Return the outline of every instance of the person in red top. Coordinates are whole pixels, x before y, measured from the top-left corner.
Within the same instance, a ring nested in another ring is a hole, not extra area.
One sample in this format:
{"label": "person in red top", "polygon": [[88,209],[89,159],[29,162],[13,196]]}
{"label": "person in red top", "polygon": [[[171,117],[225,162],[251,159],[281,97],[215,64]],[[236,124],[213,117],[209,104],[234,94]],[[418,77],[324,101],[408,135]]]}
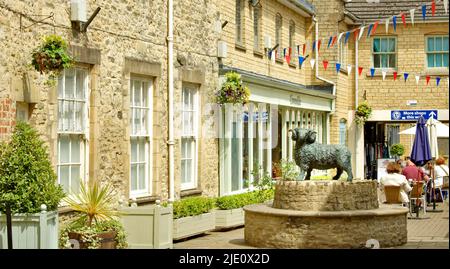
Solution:
{"label": "person in red top", "polygon": [[411,179],[414,181],[421,181],[423,180],[428,181],[428,176],[425,175],[421,169],[419,169],[407,156],[406,161],[406,168],[405,166],[402,170],[402,174],[406,177],[407,180]]}

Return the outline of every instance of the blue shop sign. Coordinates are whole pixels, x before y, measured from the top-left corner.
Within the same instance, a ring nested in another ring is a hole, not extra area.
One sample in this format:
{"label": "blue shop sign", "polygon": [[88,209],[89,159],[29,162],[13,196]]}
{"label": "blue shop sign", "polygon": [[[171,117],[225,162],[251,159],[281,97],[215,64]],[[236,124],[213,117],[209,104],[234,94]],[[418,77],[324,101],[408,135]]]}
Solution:
{"label": "blue shop sign", "polygon": [[427,120],[431,117],[432,117],[437,120],[438,115],[438,111],[436,110],[394,110],[392,111],[391,112],[391,120],[399,121],[400,120],[416,121],[421,117],[419,116],[423,116],[425,120]]}
{"label": "blue shop sign", "polygon": [[[253,122],[257,122],[258,121],[263,122],[267,122],[269,116],[268,112],[254,112],[252,113],[253,117]],[[248,112],[244,112],[243,114],[243,118],[244,122],[248,122]],[[258,118],[262,117],[261,118],[261,119]]]}

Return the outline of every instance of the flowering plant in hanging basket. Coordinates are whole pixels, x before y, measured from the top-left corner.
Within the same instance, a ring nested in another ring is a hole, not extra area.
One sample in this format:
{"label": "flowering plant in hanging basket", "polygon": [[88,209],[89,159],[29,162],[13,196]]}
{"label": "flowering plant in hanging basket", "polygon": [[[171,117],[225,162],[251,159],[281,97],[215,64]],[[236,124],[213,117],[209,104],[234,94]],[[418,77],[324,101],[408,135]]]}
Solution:
{"label": "flowering plant in hanging basket", "polygon": [[226,81],[222,84],[221,89],[216,92],[216,102],[219,104],[229,103],[238,104],[246,104],[249,100],[250,92],[247,86],[242,85],[241,75],[235,72],[229,72],[225,74]]}
{"label": "flowering plant in hanging basket", "polygon": [[364,125],[364,124],[370,116],[372,112],[372,109],[366,101],[365,101],[359,105],[358,106],[355,112],[355,120],[358,125]]}
{"label": "flowering plant in hanging basket", "polygon": [[40,46],[33,51],[32,56],[32,65],[36,71],[38,71],[42,74],[46,73],[50,74],[50,79],[54,80],[65,68],[69,68],[73,65],[74,61],[72,57],[68,53],[68,46],[66,41],[61,37],[57,35],[51,35],[44,37],[43,42]]}

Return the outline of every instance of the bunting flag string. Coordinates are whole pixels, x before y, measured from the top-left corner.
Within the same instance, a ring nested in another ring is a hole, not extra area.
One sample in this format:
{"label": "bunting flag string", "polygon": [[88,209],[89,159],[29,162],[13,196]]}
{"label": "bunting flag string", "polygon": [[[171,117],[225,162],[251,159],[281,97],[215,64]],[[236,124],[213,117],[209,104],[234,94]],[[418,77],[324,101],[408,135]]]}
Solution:
{"label": "bunting flag string", "polygon": [[306,58],[305,57],[299,56],[299,67],[301,70],[304,61],[305,61]]}
{"label": "bunting flag string", "polygon": [[404,78],[405,82],[406,82],[409,75],[408,73],[404,72]]}
{"label": "bunting flag string", "polygon": [[448,12],[448,0],[444,0],[443,2],[444,4],[444,8],[446,15]]}
{"label": "bunting flag string", "polygon": [[389,24],[390,22],[388,17],[385,21],[385,30],[387,34],[389,30]]}
{"label": "bunting flag string", "polygon": [[362,75],[363,67],[358,67],[358,71],[360,77],[361,73]]}
{"label": "bunting flag string", "polygon": [[410,16],[412,25],[414,26],[414,21],[415,9],[411,9],[410,12]]}
{"label": "bunting flag string", "polygon": [[397,17],[395,16],[393,16],[393,23],[394,33],[396,31],[397,19]]}
{"label": "bunting flag string", "polygon": [[347,65],[347,74],[350,75],[352,69],[352,65]]}
{"label": "bunting flag string", "polygon": [[420,75],[415,75],[416,85],[420,84],[419,83],[420,77]]}
{"label": "bunting flag string", "polygon": [[387,73],[387,71],[386,70],[382,70],[382,76],[383,82],[385,80]]}
{"label": "bunting flag string", "polygon": [[364,26],[360,28],[360,31],[358,39],[359,41],[363,35],[365,27],[366,26]]}
{"label": "bunting flag string", "polygon": [[312,70],[313,69],[315,64],[315,59],[311,59],[310,62]]}
{"label": "bunting flag string", "polygon": [[396,81],[398,73],[396,72],[398,71],[394,71],[393,73],[394,81]]}
{"label": "bunting flag string", "polygon": [[326,60],[324,60],[323,63],[324,69],[327,70],[328,65],[328,61]]}
{"label": "bunting flag string", "polygon": [[429,76],[431,75],[427,75],[426,78],[426,84],[428,85],[431,77]]}
{"label": "bunting flag string", "polygon": [[331,35],[328,42],[327,48],[330,48],[331,43],[333,38]]}
{"label": "bunting flag string", "polygon": [[401,16],[402,22],[405,28],[407,26],[406,21],[406,16],[402,11]]}
{"label": "bunting flag string", "polygon": [[422,5],[422,15],[424,21],[426,18],[426,5]]}
{"label": "bunting flag string", "polygon": [[436,84],[438,87],[441,79],[440,77],[436,77]]}
{"label": "bunting flag string", "polygon": [[347,44],[348,38],[349,40],[350,32],[349,30],[346,34],[344,42],[344,44]]}
{"label": "bunting flag string", "polygon": [[339,72],[340,70],[341,64],[340,63],[336,63],[336,71]]}
{"label": "bunting flag string", "polygon": [[370,67],[370,72],[372,79],[374,76],[375,70],[376,69],[372,67],[371,69]]}
{"label": "bunting flag string", "polygon": [[435,15],[436,9],[436,4],[434,0],[433,0],[431,5],[432,15],[433,17]]}

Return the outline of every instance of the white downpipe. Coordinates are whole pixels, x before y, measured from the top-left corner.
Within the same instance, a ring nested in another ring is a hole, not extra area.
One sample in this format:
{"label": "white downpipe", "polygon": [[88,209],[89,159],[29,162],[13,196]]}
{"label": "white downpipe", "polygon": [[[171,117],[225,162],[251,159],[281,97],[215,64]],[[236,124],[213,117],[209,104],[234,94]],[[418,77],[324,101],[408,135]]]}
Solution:
{"label": "white downpipe", "polygon": [[[359,104],[359,89],[358,78],[359,58],[359,42],[357,37],[355,40],[355,66],[354,70],[355,82],[355,112]],[[358,158],[359,160],[358,140],[359,142],[359,128],[360,128],[355,122],[355,144],[354,142],[355,150],[355,175],[357,178],[360,174],[359,163]]]}
{"label": "white downpipe", "polygon": [[168,0],[168,33],[167,37],[168,47],[168,93],[169,125],[169,136],[167,141],[169,152],[169,202],[173,202],[175,189],[174,182],[174,103],[173,96],[174,96],[173,73],[173,0]]}

